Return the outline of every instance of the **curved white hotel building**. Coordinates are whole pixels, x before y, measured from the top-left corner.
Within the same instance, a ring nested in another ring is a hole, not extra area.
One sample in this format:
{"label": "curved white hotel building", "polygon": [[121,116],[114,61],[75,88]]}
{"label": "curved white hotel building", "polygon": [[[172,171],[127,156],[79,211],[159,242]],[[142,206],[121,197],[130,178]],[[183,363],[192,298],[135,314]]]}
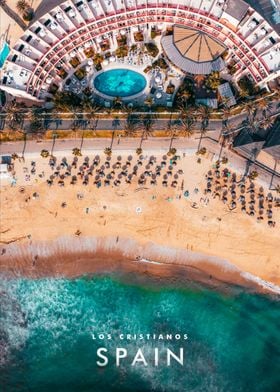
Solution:
{"label": "curved white hotel building", "polygon": [[136,31],[141,33],[145,42],[151,41],[151,30],[157,30],[161,35],[160,43],[165,56],[175,67],[186,73],[195,74],[207,74],[214,70],[222,71],[230,61],[237,69],[233,77],[237,80],[247,74],[258,86],[265,87],[267,83],[280,75],[280,36],[268,21],[247,3],[241,0],[67,0],[48,10],[29,27],[11,51],[1,71],[1,88],[15,96],[40,100],[50,97],[54,87],[63,88],[65,75],[70,75],[76,70],[71,59],[76,58],[79,64],[87,64],[90,50],[95,53],[102,51],[104,40],[109,44],[109,50],[116,46],[116,39],[119,34],[127,36],[129,44],[133,44]]}

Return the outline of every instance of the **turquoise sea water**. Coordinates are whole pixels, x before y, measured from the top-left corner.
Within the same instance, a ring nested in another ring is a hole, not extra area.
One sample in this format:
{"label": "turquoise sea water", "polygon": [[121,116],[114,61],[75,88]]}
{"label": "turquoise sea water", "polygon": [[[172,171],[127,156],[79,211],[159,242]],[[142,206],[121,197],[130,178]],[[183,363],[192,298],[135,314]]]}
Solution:
{"label": "turquoise sea water", "polygon": [[134,95],[140,93],[146,86],[146,80],[144,76],[137,72],[131,70],[125,69],[113,69],[100,73],[94,80],[94,86],[97,90],[106,95],[114,97],[126,97]]}
{"label": "turquoise sea water", "polygon": [[[162,392],[209,391],[222,392],[273,392],[279,391],[280,379],[279,365],[280,351],[280,303],[263,296],[244,293],[223,294],[201,287],[181,289],[174,286],[130,285],[116,278],[99,276],[92,278],[82,278],[74,280],[56,279],[1,281],[0,334],[1,362],[0,373],[0,391],[41,392],[147,392],[151,391]],[[161,354],[166,346],[178,353],[179,347],[185,347],[185,367],[174,363],[169,368],[163,363],[158,367],[129,366],[129,360],[117,369],[113,361],[115,347],[126,347],[131,356],[139,347],[148,357],[153,347],[158,347]],[[168,342],[146,341],[119,342],[117,336],[121,333],[187,333],[190,338],[186,341]],[[98,368],[96,364],[96,351],[97,347],[107,347],[110,352],[110,362],[107,368]],[[113,340],[98,341],[92,340],[92,334],[102,333],[112,333]]]}

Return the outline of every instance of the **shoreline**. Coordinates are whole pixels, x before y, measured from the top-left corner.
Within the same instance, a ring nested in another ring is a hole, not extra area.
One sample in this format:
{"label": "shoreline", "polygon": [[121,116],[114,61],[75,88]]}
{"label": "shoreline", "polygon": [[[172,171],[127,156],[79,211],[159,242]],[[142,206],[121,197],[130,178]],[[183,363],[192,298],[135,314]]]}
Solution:
{"label": "shoreline", "polygon": [[[215,161],[211,156],[202,158],[198,165],[196,155],[181,155],[175,164],[171,165],[169,159],[155,151],[151,156],[146,155],[141,158],[115,153],[109,159],[104,155],[90,155],[73,163],[72,159],[59,157],[52,171],[48,160],[41,157],[35,160],[28,158],[23,162],[15,160],[16,185],[8,184],[1,187],[1,207],[0,212],[1,228],[0,253],[3,248],[7,250],[0,258],[0,271],[16,276],[20,274],[34,276],[78,276],[103,271],[124,271],[152,274],[159,277],[184,275],[185,280],[201,281],[218,287],[222,283],[256,288],[279,293],[280,281],[280,264],[276,252],[279,240],[279,228],[268,226],[269,220],[279,222],[279,208],[268,201],[269,188],[260,188],[259,180],[253,184],[247,180],[243,185],[243,194],[239,182],[241,176],[232,172],[231,164],[215,171]],[[72,175],[66,175],[65,167],[59,163],[66,159]],[[258,219],[260,196],[263,200],[262,221]],[[242,210],[241,196],[246,203],[245,214]],[[231,178],[226,177],[223,170],[231,170]],[[136,166],[137,175],[130,175]],[[223,202],[222,198],[225,193],[227,202]],[[255,211],[251,217],[252,203]],[[92,163],[98,162],[97,166],[93,168]],[[154,177],[157,184],[152,184]]]}
{"label": "shoreline", "polygon": [[238,287],[253,292],[280,296],[280,287],[264,280],[250,273],[245,272],[224,259],[178,248],[169,247],[149,242],[141,244],[132,239],[111,237],[61,237],[52,241],[44,241],[13,243],[0,247],[0,276],[7,279],[17,279],[21,278],[38,279],[47,277],[58,278],[68,278],[72,279],[86,275],[107,274],[135,274],[135,278],[140,277],[162,279],[182,282],[201,283],[215,289],[222,289],[230,287]]}

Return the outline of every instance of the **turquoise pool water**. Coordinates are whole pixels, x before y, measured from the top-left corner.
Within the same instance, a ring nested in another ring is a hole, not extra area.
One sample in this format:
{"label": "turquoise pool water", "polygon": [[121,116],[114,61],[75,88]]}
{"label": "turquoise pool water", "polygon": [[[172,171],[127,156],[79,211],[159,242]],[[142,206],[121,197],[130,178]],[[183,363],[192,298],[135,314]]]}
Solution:
{"label": "turquoise pool water", "polygon": [[100,73],[94,80],[94,87],[100,92],[106,95],[114,97],[126,97],[134,95],[140,93],[146,86],[146,80],[144,76],[137,72],[131,70],[125,69],[113,69]]}
{"label": "turquoise pool water", "polygon": [[[14,280],[10,281],[0,280],[0,391],[15,392],[242,392],[279,392],[280,378],[279,368],[280,346],[280,307],[279,300],[243,292],[221,294],[202,287],[198,288],[169,286],[163,283],[156,286],[144,283],[133,285],[113,277],[86,277],[73,280],[62,279]],[[167,347],[177,353],[181,345],[185,350],[185,365],[167,367],[163,362],[159,367],[139,365],[135,367],[129,366],[130,358],[122,362],[120,368],[114,365],[114,350],[117,346],[126,348],[131,356],[141,347],[148,361],[153,348],[157,347],[163,350]],[[125,334],[170,333],[188,333],[188,341],[121,341],[116,337],[121,333]],[[99,346],[107,348],[110,354],[108,367],[98,368],[96,364],[96,351]],[[112,334],[112,340],[93,340],[92,334]]]}
{"label": "turquoise pool water", "polygon": [[0,51],[0,68],[2,67],[5,61],[9,54],[10,50],[10,49],[7,43],[5,42],[3,46]]}

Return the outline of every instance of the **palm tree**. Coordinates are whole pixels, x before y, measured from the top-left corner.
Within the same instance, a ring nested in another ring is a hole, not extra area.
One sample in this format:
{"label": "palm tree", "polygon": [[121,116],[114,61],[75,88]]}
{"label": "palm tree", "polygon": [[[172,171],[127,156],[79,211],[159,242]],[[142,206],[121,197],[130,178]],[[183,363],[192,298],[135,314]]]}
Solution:
{"label": "palm tree", "polygon": [[181,104],[179,107],[179,118],[181,119],[186,118],[190,118],[194,123],[196,119],[196,109],[194,106]]}
{"label": "palm tree", "polygon": [[24,0],[19,0],[16,5],[16,8],[19,13],[19,14],[23,15],[25,14],[27,9],[29,8],[29,4]]}
{"label": "palm tree", "polygon": [[173,121],[172,118],[172,113],[171,115],[167,125],[167,135],[170,136],[169,153],[172,149],[173,142],[178,135],[178,125],[177,121]]}
{"label": "palm tree", "polygon": [[148,96],[145,100],[145,102],[144,100],[145,105],[149,107],[150,110],[154,102],[153,98],[150,96]]}
{"label": "palm tree", "polygon": [[139,148],[141,149],[142,147],[143,140],[149,138],[147,137],[152,136],[154,128],[156,121],[156,116],[151,113],[145,113],[141,116],[140,123],[140,127],[142,132],[140,144]]}
{"label": "palm tree", "polygon": [[82,156],[81,150],[80,149],[76,147],[77,148],[73,148],[72,150],[72,154],[75,156]]}
{"label": "palm tree", "polygon": [[262,129],[267,130],[272,127],[274,123],[274,119],[271,117],[267,117],[263,119],[260,123],[261,128],[264,128]]}
{"label": "palm tree", "polygon": [[249,90],[245,89],[246,88],[241,88],[239,92],[240,99],[241,98],[247,98],[250,94],[249,95]]}
{"label": "palm tree", "polygon": [[83,119],[83,113],[77,112],[73,106],[71,113],[72,113],[73,120],[72,123],[71,128],[73,131],[77,131],[81,127]]}
{"label": "palm tree", "polygon": [[117,131],[117,127],[120,125],[120,121],[118,116],[117,116],[113,119],[112,124],[112,128],[113,128],[112,132],[111,143],[110,147],[109,147],[112,152],[112,150],[113,145],[116,129]]}
{"label": "palm tree", "polygon": [[139,120],[136,115],[131,112],[129,113],[128,113],[124,127],[124,134],[126,137],[135,136],[136,132],[137,132],[137,128]]}
{"label": "palm tree", "polygon": [[202,74],[198,74],[194,76],[194,79],[198,86],[200,86],[205,80],[206,76]]}
{"label": "palm tree", "polygon": [[222,120],[224,125],[227,126],[229,118],[232,116],[232,108],[227,106],[224,106],[222,109],[222,113],[223,115]]}
{"label": "palm tree", "polygon": [[89,124],[91,124],[91,120],[94,124],[91,128],[94,130],[96,130],[97,122],[97,114],[99,110],[99,106],[96,105],[92,100],[87,97],[82,102],[82,107],[85,117],[89,122]]}
{"label": "palm tree", "polygon": [[51,151],[50,155],[53,156],[53,153],[56,140],[57,136],[57,135],[54,131],[52,137],[53,138],[52,147],[51,146]]}
{"label": "palm tree", "polygon": [[272,107],[272,103],[266,98],[261,98],[258,102],[257,100],[256,106],[257,110],[259,110],[264,118],[268,117],[267,116],[271,111]]}
{"label": "palm tree", "polygon": [[257,111],[255,103],[254,104],[251,100],[250,102],[246,102],[244,106],[246,111],[249,118],[250,119],[254,119],[256,115]]}
{"label": "palm tree", "polygon": [[185,103],[189,100],[187,99],[190,99],[192,95],[191,92],[186,89],[184,89],[181,93],[180,91],[179,97],[179,101],[181,101]]}
{"label": "palm tree", "polygon": [[113,101],[113,107],[117,107],[120,106],[118,107],[122,106],[122,101],[121,97],[117,96],[116,96]]}
{"label": "palm tree", "polygon": [[58,92],[53,96],[52,100],[55,110],[62,112],[70,113],[74,110],[81,110],[82,101],[80,97],[76,94],[72,92],[62,91],[63,92]]}
{"label": "palm tree", "polygon": [[0,0],[0,5],[7,15],[19,25],[22,30],[24,30],[26,29],[26,25],[25,24],[16,12],[9,7],[6,0]]}
{"label": "palm tree", "polygon": [[221,131],[219,140],[221,145],[221,146],[218,159],[220,161],[222,154],[223,148],[225,147],[226,143],[230,141],[233,137],[233,133],[234,129],[231,125],[227,124],[224,126],[223,126]]}
{"label": "palm tree", "polygon": [[50,156],[48,155],[50,155],[48,150],[43,149],[42,151],[41,149],[41,154],[40,152],[41,157],[46,158]]}
{"label": "palm tree", "polygon": [[29,121],[29,128],[30,132],[35,133],[45,130],[43,119],[43,115],[45,114],[45,110],[41,108],[35,107],[33,107],[29,109],[25,117],[26,120],[26,117]]}
{"label": "palm tree", "polygon": [[208,106],[202,105],[200,105],[197,110],[198,118],[201,120],[200,137],[197,152],[199,152],[201,147],[202,137],[206,134],[208,125],[209,125],[209,120],[211,112],[211,110]]}
{"label": "palm tree", "polygon": [[26,110],[24,110],[24,106],[18,102],[15,99],[9,103],[6,107],[6,111],[5,122],[7,122],[8,127],[9,127],[13,130],[18,130],[22,128],[23,126]]}
{"label": "palm tree", "polygon": [[106,147],[104,150],[104,154],[108,156],[111,156],[112,152],[112,149],[110,147]]}
{"label": "palm tree", "polygon": [[193,119],[189,117],[187,118],[181,118],[179,127],[179,131],[182,136],[186,138],[190,138],[194,133],[194,129],[195,123]]}

